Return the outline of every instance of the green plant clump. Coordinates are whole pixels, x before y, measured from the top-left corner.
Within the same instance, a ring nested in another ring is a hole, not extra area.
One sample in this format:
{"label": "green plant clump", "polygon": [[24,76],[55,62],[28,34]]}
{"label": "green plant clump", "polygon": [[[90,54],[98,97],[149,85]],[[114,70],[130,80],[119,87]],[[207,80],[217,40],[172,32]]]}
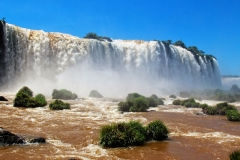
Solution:
{"label": "green plant clump", "polygon": [[149,98],[153,99],[157,105],[155,106],[149,106],[152,107],[156,107],[158,105],[164,105],[164,103],[162,99],[160,98],[158,98],[158,96],[154,94],[152,94]]}
{"label": "green plant clump", "polygon": [[70,104],[68,103],[64,103],[63,101],[56,99],[54,102],[50,103],[49,108],[52,110],[57,110],[70,109]]}
{"label": "green plant clump", "polygon": [[151,123],[145,128],[140,122],[136,121],[131,121],[128,123],[123,122],[117,123],[115,123],[108,125],[103,126],[100,131],[100,144],[107,147],[124,147],[144,144],[147,140],[162,140],[168,137],[167,134],[169,133],[167,127],[160,121],[155,121]]}
{"label": "green plant clump", "polygon": [[230,153],[229,158],[231,160],[240,160],[240,150],[235,150],[237,151],[232,151],[234,152]]}
{"label": "green plant clump", "polygon": [[127,101],[125,102],[120,102],[118,105],[118,110],[124,112],[146,112],[149,107],[157,107],[159,105],[163,105],[164,103],[162,99],[157,97],[154,93],[151,97],[144,97],[144,96],[137,93],[130,93],[132,94],[128,94],[128,96],[126,98]]}
{"label": "green plant clump", "polygon": [[193,98],[188,98],[190,99],[182,100],[182,101],[178,99],[173,101],[172,104],[175,105],[180,105],[184,106],[188,108],[199,108],[200,107],[200,103],[196,102]]}
{"label": "green plant clump", "polygon": [[177,99],[173,101],[172,104],[175,105],[181,105],[181,100]]}
{"label": "green plant clump", "polygon": [[235,106],[231,105],[230,105],[226,102],[222,102],[224,103],[219,103],[215,106],[214,107],[208,106],[202,107],[203,111],[202,109],[203,113],[210,115],[226,115],[226,112],[230,110],[235,110],[235,111],[237,110]]}
{"label": "green plant clump", "polygon": [[136,98],[140,97],[144,97],[144,96],[137,93],[132,93],[128,94],[128,96],[126,97],[126,101],[131,101],[135,99]]}
{"label": "green plant clump", "polygon": [[101,129],[100,134],[100,144],[104,146],[111,147],[125,147],[135,145],[139,145],[143,144],[146,140],[145,134],[145,130],[141,123],[135,121],[131,121],[128,123],[122,122],[118,123],[114,123],[110,125],[103,126]]}
{"label": "green plant clump", "polygon": [[21,88],[16,95],[15,99],[14,100],[14,105],[12,106],[17,107],[27,107],[31,108],[38,107],[42,107],[46,105],[47,103],[45,99],[45,96],[41,94],[39,94],[34,97],[33,98],[33,94],[32,90],[25,86]]}
{"label": "green plant clump", "polygon": [[58,90],[54,89],[52,95],[52,99],[56,99],[71,100],[79,98],[78,97],[76,94],[71,92],[71,91],[64,89]]}
{"label": "green plant clump", "polygon": [[148,124],[147,128],[146,126],[147,139],[150,140],[159,140],[157,141],[165,139],[169,136],[168,135],[169,132],[167,128],[162,121],[158,120],[156,121],[154,121]]}
{"label": "green plant clump", "polygon": [[92,90],[89,95],[89,97],[99,98],[103,98],[103,96],[96,90]]}
{"label": "green plant clump", "polygon": [[36,100],[39,105],[40,103],[40,106],[44,106],[48,104],[47,103],[44,95],[40,94],[38,94],[35,96],[35,100]]}
{"label": "green plant clump", "polygon": [[146,112],[149,107],[148,104],[148,100],[147,102],[146,98],[142,97],[137,97],[139,98],[135,98],[132,102],[133,102],[133,105],[130,107],[129,111],[132,112]]}
{"label": "green plant clump", "polygon": [[226,115],[229,121],[240,121],[240,113],[236,110],[228,110],[226,113]]}

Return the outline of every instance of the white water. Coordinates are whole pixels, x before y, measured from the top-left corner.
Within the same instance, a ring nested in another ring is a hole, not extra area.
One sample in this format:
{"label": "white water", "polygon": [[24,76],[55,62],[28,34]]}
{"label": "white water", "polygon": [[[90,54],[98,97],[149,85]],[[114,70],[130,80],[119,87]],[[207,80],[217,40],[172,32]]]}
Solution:
{"label": "white water", "polygon": [[91,39],[84,39],[61,33],[49,33],[41,31],[37,31],[21,28],[13,25],[7,24],[5,30],[6,37],[5,42],[6,49],[5,53],[6,71],[7,75],[4,78],[4,84],[8,84],[8,88],[17,90],[24,85],[29,86],[35,92],[39,92],[50,95],[54,88],[59,89],[65,88],[70,90],[81,96],[86,96],[93,89],[97,90],[106,97],[125,97],[128,92],[139,92],[146,95],[155,94],[171,93],[182,90],[205,87],[205,88],[222,86],[217,62],[214,58],[212,63],[204,57],[199,57],[199,62],[197,62],[192,53],[180,47],[172,45],[166,47],[163,43],[155,41],[115,40],[112,42],[99,41]]}

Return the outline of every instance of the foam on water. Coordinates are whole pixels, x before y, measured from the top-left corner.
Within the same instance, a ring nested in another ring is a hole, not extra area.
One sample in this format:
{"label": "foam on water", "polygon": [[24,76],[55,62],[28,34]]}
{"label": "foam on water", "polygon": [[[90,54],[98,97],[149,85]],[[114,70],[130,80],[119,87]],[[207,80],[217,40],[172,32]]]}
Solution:
{"label": "foam on water", "polygon": [[191,137],[204,139],[205,138],[211,140],[216,140],[218,144],[219,143],[230,142],[237,140],[240,140],[240,136],[232,135],[221,132],[210,132],[206,133],[196,132],[190,132],[186,133],[178,131],[176,132],[172,132],[171,131],[170,136],[174,137],[175,136],[179,137],[180,136]]}

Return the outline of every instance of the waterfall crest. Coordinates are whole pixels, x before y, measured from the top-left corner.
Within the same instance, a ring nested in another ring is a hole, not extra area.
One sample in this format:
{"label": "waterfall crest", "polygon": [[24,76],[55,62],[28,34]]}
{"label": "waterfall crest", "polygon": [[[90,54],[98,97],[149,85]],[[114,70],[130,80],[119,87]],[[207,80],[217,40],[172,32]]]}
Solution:
{"label": "waterfall crest", "polygon": [[[121,40],[114,40],[111,42],[80,38],[66,34],[31,30],[22,28],[9,24],[0,24],[0,54],[1,58],[0,63],[1,70],[0,75],[0,86],[10,87],[18,81],[28,82],[36,77],[46,78],[50,81],[54,80],[56,82],[67,81],[70,83],[74,83],[76,87],[70,87],[70,84],[64,84],[61,88],[67,87],[75,89],[84,88],[85,83],[89,83],[94,88],[100,88],[104,91],[100,86],[104,84],[111,84],[116,88],[120,87],[128,91],[137,91],[140,87],[144,90],[149,90],[149,93],[163,89],[170,89],[181,90],[195,88],[199,88],[216,87],[221,86],[221,80],[218,65],[216,59],[208,59],[204,56],[195,57],[192,53],[181,47],[172,45],[167,45],[162,42],[157,41]],[[94,82],[90,82],[89,79],[98,79]],[[143,82],[137,85],[138,81]],[[119,81],[115,84],[113,81]],[[122,85],[127,82],[127,85]],[[69,76],[72,78],[71,82]],[[28,84],[35,84],[33,82]]]}

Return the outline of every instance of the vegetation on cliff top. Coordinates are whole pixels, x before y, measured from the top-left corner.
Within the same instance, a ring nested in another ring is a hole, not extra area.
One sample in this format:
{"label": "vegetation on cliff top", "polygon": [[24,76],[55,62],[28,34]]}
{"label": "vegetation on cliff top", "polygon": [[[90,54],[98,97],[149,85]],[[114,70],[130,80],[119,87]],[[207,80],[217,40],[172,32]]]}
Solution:
{"label": "vegetation on cliff top", "polygon": [[4,25],[6,24],[5,17],[3,17],[2,20],[0,20]]}
{"label": "vegetation on cliff top", "polygon": [[112,42],[112,39],[108,37],[104,36],[99,36],[95,33],[94,32],[90,32],[86,34],[87,35],[82,38],[91,39],[95,39],[101,41],[107,40],[108,42]]}
{"label": "vegetation on cliff top", "polygon": [[172,40],[165,40],[161,41],[157,40],[153,40],[156,41],[161,42],[166,46],[172,45],[179,46],[191,52],[194,56],[197,62],[199,62],[199,57],[203,57],[201,58],[205,57],[207,61],[208,60],[212,61],[214,61],[212,60],[217,58],[212,55],[206,54],[205,53],[205,52],[201,50],[200,50],[195,46],[189,46],[188,48],[182,40],[175,41],[177,42],[172,43]]}

